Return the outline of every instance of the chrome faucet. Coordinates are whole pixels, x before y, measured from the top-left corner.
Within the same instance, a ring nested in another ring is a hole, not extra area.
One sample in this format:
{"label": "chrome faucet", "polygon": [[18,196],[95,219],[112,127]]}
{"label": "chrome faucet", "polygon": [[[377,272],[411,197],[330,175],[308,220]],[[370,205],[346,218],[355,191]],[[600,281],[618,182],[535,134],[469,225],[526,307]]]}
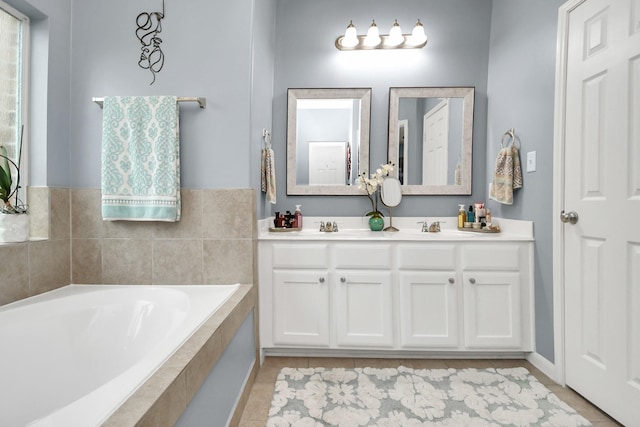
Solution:
{"label": "chrome faucet", "polygon": [[440,226],[440,222],[438,221],[433,222],[429,227],[427,220],[423,221],[418,221],[418,224],[422,224],[422,228],[421,231],[424,232],[439,232],[441,231]]}
{"label": "chrome faucet", "polygon": [[437,222],[433,222],[429,228],[429,232],[439,232],[441,231],[440,226],[440,222],[436,221]]}

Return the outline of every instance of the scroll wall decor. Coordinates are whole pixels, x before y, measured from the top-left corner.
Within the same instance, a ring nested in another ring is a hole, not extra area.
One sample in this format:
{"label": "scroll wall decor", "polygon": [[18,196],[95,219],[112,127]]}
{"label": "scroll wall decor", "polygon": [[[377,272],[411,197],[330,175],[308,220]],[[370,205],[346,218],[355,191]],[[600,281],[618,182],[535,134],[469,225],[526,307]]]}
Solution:
{"label": "scroll wall decor", "polygon": [[150,70],[153,75],[153,79],[150,85],[154,83],[156,79],[156,73],[160,72],[164,64],[164,54],[161,49],[162,39],[158,36],[162,29],[161,22],[165,15],[165,5],[163,0],[162,5],[162,12],[150,12],[152,13],[143,12],[138,15],[136,19],[137,28],[135,33],[142,46],[140,58],[138,64],[141,68]]}

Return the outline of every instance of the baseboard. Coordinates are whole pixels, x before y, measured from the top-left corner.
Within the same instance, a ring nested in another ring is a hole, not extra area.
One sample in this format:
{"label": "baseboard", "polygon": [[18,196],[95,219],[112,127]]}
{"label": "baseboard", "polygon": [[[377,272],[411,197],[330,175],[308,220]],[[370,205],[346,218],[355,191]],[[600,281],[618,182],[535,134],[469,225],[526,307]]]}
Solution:
{"label": "baseboard", "polygon": [[551,362],[543,356],[536,352],[533,352],[528,355],[526,359],[533,365],[543,373],[556,382],[562,385],[562,381],[558,378],[559,376],[555,364]]}
{"label": "baseboard", "polygon": [[312,349],[300,348],[275,348],[262,348],[263,356],[311,357],[329,357],[358,358],[383,358],[430,359],[526,359],[529,352],[515,351],[510,352],[504,351],[481,352],[465,351],[418,351],[396,350],[391,351],[385,350],[362,350],[320,349],[316,348]]}

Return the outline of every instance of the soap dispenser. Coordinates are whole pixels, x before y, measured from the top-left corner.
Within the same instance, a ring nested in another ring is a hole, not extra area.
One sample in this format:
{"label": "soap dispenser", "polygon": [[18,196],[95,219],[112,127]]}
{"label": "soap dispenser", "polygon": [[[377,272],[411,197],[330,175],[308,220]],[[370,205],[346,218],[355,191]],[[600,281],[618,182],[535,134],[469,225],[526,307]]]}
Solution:
{"label": "soap dispenser", "polygon": [[466,222],[467,218],[467,217],[464,204],[459,204],[458,223],[458,228],[463,228],[464,226],[464,222]]}
{"label": "soap dispenser", "polygon": [[301,229],[303,225],[302,220],[302,218],[301,205],[296,205],[296,208],[294,214],[296,220],[297,228],[299,228]]}

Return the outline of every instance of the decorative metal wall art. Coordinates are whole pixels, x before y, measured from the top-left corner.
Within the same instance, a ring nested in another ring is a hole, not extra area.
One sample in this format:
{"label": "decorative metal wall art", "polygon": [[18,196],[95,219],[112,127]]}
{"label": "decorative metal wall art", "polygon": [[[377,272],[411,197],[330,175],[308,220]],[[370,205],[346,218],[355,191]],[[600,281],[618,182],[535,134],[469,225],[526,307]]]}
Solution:
{"label": "decorative metal wall art", "polygon": [[162,12],[150,12],[152,13],[143,12],[138,15],[136,19],[137,28],[135,33],[142,46],[140,57],[138,64],[141,68],[150,70],[153,75],[153,79],[150,85],[154,83],[156,79],[156,73],[160,72],[164,64],[164,54],[161,49],[162,40],[158,35],[162,30],[161,21],[165,15],[165,5],[163,0],[162,5]]}

